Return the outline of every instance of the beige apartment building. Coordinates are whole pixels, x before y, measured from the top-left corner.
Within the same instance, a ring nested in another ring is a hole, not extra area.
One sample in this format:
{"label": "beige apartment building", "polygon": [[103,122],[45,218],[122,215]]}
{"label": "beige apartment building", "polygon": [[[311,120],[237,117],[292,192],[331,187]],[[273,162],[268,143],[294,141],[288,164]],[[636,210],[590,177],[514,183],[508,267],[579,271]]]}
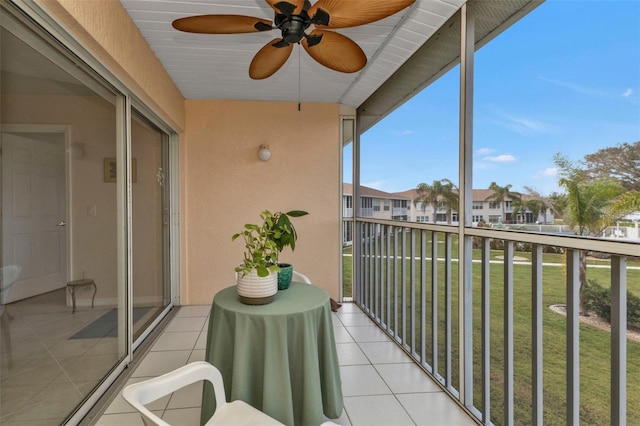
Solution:
{"label": "beige apartment building", "polygon": [[[448,223],[449,210],[444,202],[440,202],[434,211],[433,205],[419,201],[415,202],[418,197],[418,192],[414,189],[401,192],[390,193],[363,186],[361,186],[361,216],[379,219],[399,220],[422,223]],[[505,223],[527,224],[536,223],[553,223],[554,217],[550,210],[540,213],[536,219],[528,209],[519,212],[517,217],[513,217],[513,201],[509,198],[500,203],[488,200],[494,192],[487,189],[472,189],[473,198],[472,205],[473,214],[472,221],[475,227],[480,221],[490,225],[497,225]],[[353,217],[353,185],[346,182],[343,186],[343,211],[344,217]],[[451,222],[457,222],[459,217],[456,209],[451,209]],[[522,199],[525,200],[532,197],[523,194]]]}

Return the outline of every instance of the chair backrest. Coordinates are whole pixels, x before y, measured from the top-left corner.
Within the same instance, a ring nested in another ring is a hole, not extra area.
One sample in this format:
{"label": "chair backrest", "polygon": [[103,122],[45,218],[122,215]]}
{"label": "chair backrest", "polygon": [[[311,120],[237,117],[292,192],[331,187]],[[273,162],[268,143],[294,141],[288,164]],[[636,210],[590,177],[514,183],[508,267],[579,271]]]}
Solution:
{"label": "chair backrest", "polygon": [[302,282],[308,284],[312,284],[310,279],[305,275],[301,273],[294,270],[292,276],[292,280],[298,282]]}
{"label": "chair backrest", "polygon": [[4,267],[0,268],[0,305],[4,305],[8,302],[9,294],[11,288],[20,275],[22,270],[22,267],[18,265],[9,265]]}
{"label": "chair backrest", "polygon": [[224,388],[222,376],[218,369],[209,363],[204,361],[196,361],[165,374],[142,382],[132,384],[125,387],[122,392],[123,398],[133,407],[139,412],[146,424],[152,424],[162,426],[171,426],[144,406],[179,389],[199,381],[207,380],[213,384],[217,410],[227,403]]}

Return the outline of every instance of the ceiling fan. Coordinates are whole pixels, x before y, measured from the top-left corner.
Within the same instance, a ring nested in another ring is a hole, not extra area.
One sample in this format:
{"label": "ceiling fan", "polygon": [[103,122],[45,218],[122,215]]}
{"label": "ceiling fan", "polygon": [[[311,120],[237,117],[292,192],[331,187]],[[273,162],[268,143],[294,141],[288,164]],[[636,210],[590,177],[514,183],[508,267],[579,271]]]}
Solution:
{"label": "ceiling fan", "polygon": [[352,73],[360,70],[366,65],[367,59],[365,54],[357,44],[349,38],[332,30],[363,25],[388,17],[411,5],[416,0],[319,0],[312,6],[309,0],[265,0],[275,11],[274,21],[242,15],[202,15],[183,18],[173,21],[173,27],[183,32],[210,34],[233,34],[259,32],[277,29],[281,30],[281,37],[268,42],[254,57],[249,68],[249,74],[252,79],[264,79],[269,77],[281,68],[290,56],[294,44],[300,43],[310,56],[319,63],[333,70],[346,73]]}

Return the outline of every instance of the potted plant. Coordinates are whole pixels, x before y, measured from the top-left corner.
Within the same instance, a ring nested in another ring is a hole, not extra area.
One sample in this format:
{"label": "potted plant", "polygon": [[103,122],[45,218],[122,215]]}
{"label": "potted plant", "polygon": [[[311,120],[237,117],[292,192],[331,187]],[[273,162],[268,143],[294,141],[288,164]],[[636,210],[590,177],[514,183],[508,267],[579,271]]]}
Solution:
{"label": "potted plant", "polygon": [[278,289],[277,276],[280,269],[278,265],[278,254],[287,246],[295,250],[295,242],[297,238],[297,234],[289,217],[304,216],[308,212],[298,211],[293,211],[285,213],[279,212],[275,213],[265,210],[260,214],[262,225],[252,224],[245,224],[243,231],[232,236],[232,241],[242,236],[245,243],[244,262],[235,268],[238,279],[238,291],[241,301],[248,304],[265,304],[271,302]]}
{"label": "potted plant", "polygon": [[[281,212],[275,213],[271,224],[272,239],[275,243],[279,255],[285,247],[290,247],[293,252],[295,249],[295,243],[297,239],[297,233],[293,224],[290,219],[292,217],[299,217],[309,214],[305,211],[296,210],[285,213]],[[278,277],[278,289],[281,290],[287,289],[290,285],[293,271],[293,266],[288,263],[276,263],[279,268]]]}

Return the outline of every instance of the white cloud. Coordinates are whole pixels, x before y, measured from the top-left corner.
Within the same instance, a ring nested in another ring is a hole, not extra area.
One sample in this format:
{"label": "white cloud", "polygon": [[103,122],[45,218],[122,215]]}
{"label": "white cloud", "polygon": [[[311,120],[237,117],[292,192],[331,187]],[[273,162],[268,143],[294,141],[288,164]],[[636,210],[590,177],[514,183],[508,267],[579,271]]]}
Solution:
{"label": "white cloud", "polygon": [[629,88],[621,95],[626,98],[627,98],[631,96],[634,92],[633,89]]}
{"label": "white cloud", "polygon": [[473,166],[474,170],[481,170],[492,169],[496,167],[494,164],[481,162],[474,162]]}
{"label": "white cloud", "polygon": [[486,155],[491,153],[495,151],[494,149],[488,148],[481,148],[476,151],[476,154],[481,155]]}
{"label": "white cloud", "polygon": [[512,155],[508,154],[500,154],[502,155],[485,157],[482,159],[486,161],[497,162],[514,162],[518,160]]}
{"label": "white cloud", "polygon": [[539,171],[531,177],[535,180],[541,179],[546,182],[550,182],[549,178],[553,179],[557,177],[559,173],[559,169],[556,167],[550,167]]}
{"label": "white cloud", "polygon": [[544,122],[523,117],[511,116],[506,116],[508,122],[504,125],[510,129],[517,133],[521,134],[526,135],[534,133],[548,133],[552,132],[552,126]]}
{"label": "white cloud", "polygon": [[594,88],[577,84],[571,82],[551,79],[540,77],[541,80],[547,82],[566,88],[577,93],[592,96],[609,96],[612,94],[598,88]]}
{"label": "white cloud", "polygon": [[547,122],[539,120],[526,116],[513,114],[511,111],[506,111],[499,108],[494,108],[493,111],[488,111],[487,115],[481,118],[482,121],[505,128],[524,136],[534,136],[540,134],[557,134],[562,132],[557,125]]}
{"label": "white cloud", "polygon": [[402,130],[394,130],[391,132],[395,135],[403,136],[407,136],[411,135],[415,133],[413,130],[409,129],[406,129]]}

